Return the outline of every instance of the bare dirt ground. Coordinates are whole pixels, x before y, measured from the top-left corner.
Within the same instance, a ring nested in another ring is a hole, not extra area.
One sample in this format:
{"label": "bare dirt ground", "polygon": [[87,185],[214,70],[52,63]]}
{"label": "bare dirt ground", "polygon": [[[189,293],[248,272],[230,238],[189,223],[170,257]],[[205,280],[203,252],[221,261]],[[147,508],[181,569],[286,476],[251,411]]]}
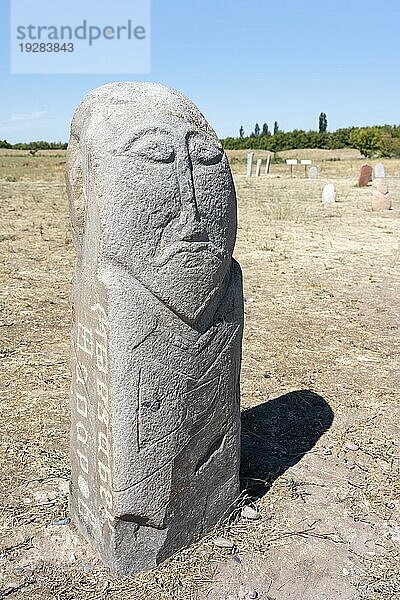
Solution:
{"label": "bare dirt ground", "polygon": [[[244,273],[246,321],[242,373],[242,459],[243,502],[258,509],[260,519],[250,520],[237,513],[231,523],[223,523],[200,542],[179,553],[156,570],[118,582],[113,579],[68,523],[69,417],[68,413],[70,284],[74,260],[62,171],[64,160],[63,152],[33,156],[8,152],[0,154],[1,252],[0,331],[0,470],[2,483],[0,493],[0,598],[58,599],[241,600],[257,597],[264,600],[400,599],[400,535],[399,226],[398,212],[370,214],[371,189],[355,187],[361,160],[353,155],[339,161],[314,151],[313,160],[321,168],[321,179],[308,181],[299,166],[291,179],[287,165],[272,165],[271,175],[249,180],[243,176],[246,152],[231,156],[239,200],[239,224],[236,254]],[[395,199],[395,208],[400,208],[400,161],[385,161],[388,183]],[[321,204],[321,190],[329,180],[336,185],[338,203],[328,207]],[[212,541],[219,535],[232,542],[234,548],[218,548]]]}

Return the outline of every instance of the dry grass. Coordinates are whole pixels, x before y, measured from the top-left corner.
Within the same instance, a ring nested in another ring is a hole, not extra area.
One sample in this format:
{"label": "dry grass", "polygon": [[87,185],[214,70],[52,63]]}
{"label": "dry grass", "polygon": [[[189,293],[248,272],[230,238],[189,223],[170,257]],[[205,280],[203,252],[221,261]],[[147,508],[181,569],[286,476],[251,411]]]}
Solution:
{"label": "dry grass", "polygon": [[[399,597],[398,555],[400,502],[399,353],[399,219],[369,213],[370,190],[354,187],[361,160],[323,161],[321,180],[289,179],[286,165],[274,165],[271,176],[249,180],[243,177],[245,154],[234,163],[240,213],[236,253],[244,272],[246,315],[242,377],[244,476],[247,492],[242,502],[254,501],[262,517],[253,523],[237,516],[191,547],[182,551],[155,571],[119,582],[114,581],[69,526],[54,524],[68,516],[66,484],[68,480],[69,294],[74,259],[69,228],[62,169],[63,157],[57,154],[31,157],[0,154],[0,199],[3,217],[1,228],[0,357],[1,489],[0,526],[4,597],[39,599],[152,599],[238,598],[239,590],[251,584],[264,598],[312,600],[325,597],[387,600]],[[388,181],[396,199],[400,199],[400,161],[386,161]],[[335,182],[339,202],[326,208],[320,202],[322,186],[329,180]],[[220,534],[235,542],[235,552],[216,548],[210,540]]]}

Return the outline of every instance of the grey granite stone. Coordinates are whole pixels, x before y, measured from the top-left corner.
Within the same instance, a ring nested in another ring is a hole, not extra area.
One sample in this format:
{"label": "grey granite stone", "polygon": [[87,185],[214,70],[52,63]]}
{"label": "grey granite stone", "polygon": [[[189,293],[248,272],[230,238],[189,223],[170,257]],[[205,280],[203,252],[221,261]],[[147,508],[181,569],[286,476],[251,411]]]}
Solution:
{"label": "grey granite stone", "polygon": [[254,154],[254,152],[249,152],[247,155],[247,177],[251,177],[252,175],[252,166]]}
{"label": "grey granite stone", "polygon": [[231,258],[236,236],[236,196],[229,165],[216,134],[193,103],[178,92],[158,84],[125,82],[106,85],[87,94],[74,115],[68,151],[67,181],[77,259],[73,285],[72,366],[71,408],[72,412],[71,449],[72,476],[70,506],[73,520],[118,577],[153,567],[212,528],[218,520],[229,513],[239,493],[239,460],[240,430],[239,385],[243,315],[241,267]]}
{"label": "grey granite stone", "polygon": [[322,201],[324,204],[328,204],[333,203],[336,201],[336,192],[333,184],[329,183],[324,186],[322,194]]}
{"label": "grey granite stone", "polygon": [[315,166],[311,166],[308,171],[308,177],[311,179],[317,179],[318,177],[318,168]]}
{"label": "grey granite stone", "polygon": [[375,179],[381,178],[385,178],[385,168],[383,163],[377,163],[374,168],[373,170],[373,174]]}

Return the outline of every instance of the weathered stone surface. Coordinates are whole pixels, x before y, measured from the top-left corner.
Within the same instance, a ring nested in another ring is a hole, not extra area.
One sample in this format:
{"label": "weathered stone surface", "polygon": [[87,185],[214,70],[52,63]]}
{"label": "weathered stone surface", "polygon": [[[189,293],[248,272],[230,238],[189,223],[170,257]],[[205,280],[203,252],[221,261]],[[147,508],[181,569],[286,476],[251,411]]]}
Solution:
{"label": "weathered stone surface", "polygon": [[374,168],[374,177],[375,179],[380,178],[385,178],[385,168],[383,164],[384,163],[377,163]]}
{"label": "weathered stone surface", "polygon": [[364,187],[368,185],[372,180],[372,168],[370,165],[366,164],[361,166],[359,177],[358,184],[360,187]]}
{"label": "weathered stone surface", "polygon": [[262,160],[260,159],[258,159],[256,165],[256,174],[255,172],[256,177],[259,177],[260,175]]}
{"label": "weathered stone surface", "polygon": [[267,159],[266,157],[265,174],[267,175],[269,174],[271,161],[271,154],[268,154]]}
{"label": "weathered stone surface", "polygon": [[336,198],[336,194],[334,186],[332,183],[329,183],[324,186],[322,194],[322,202],[326,204],[333,203],[335,202]]}
{"label": "weathered stone surface", "polygon": [[251,177],[252,175],[252,166],[254,154],[254,152],[249,152],[247,155],[247,177]]}
{"label": "weathered stone surface", "polygon": [[388,210],[392,209],[392,201],[387,184],[384,179],[374,179],[372,183],[372,195],[371,208],[372,212],[376,212]]}
{"label": "weathered stone surface", "polygon": [[67,179],[77,260],[73,286],[72,377],[71,399],[72,417],[71,445],[72,479],[70,506],[73,520],[117,576],[152,568],[178,549],[197,539],[229,511],[239,493],[239,439],[240,435],[239,380],[243,315],[243,304],[240,266],[231,258],[236,236],[236,196],[228,162],[216,135],[197,108],[180,93],[157,84],[128,82],[106,85],[91,92],[78,107],[73,120],[68,152]]}
{"label": "weathered stone surface", "polygon": [[311,179],[317,179],[318,177],[318,168],[315,166],[311,166],[308,171],[308,177]]}
{"label": "weathered stone surface", "polygon": [[372,188],[373,192],[374,190],[379,192],[384,195],[388,194],[389,191],[388,186],[385,180],[383,179],[374,179],[372,183]]}

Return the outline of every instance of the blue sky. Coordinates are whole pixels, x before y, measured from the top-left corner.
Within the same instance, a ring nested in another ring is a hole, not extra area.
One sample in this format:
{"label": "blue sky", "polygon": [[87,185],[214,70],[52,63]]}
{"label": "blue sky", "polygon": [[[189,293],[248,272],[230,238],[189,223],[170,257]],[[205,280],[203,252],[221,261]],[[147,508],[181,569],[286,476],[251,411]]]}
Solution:
{"label": "blue sky", "polygon": [[105,83],[118,80],[142,80],[157,81],[176,88],[188,95],[201,109],[221,137],[236,135],[241,124],[249,134],[256,122],[272,125],[276,119],[281,129],[317,129],[319,112],[327,113],[329,130],[352,125],[400,124],[400,0],[272,0],[152,0],[152,66],[150,75],[10,75],[9,70],[9,0],[0,0],[1,53],[0,62],[0,139],[8,139],[11,143],[42,139],[67,141],[69,125],[74,109],[87,91]]}

